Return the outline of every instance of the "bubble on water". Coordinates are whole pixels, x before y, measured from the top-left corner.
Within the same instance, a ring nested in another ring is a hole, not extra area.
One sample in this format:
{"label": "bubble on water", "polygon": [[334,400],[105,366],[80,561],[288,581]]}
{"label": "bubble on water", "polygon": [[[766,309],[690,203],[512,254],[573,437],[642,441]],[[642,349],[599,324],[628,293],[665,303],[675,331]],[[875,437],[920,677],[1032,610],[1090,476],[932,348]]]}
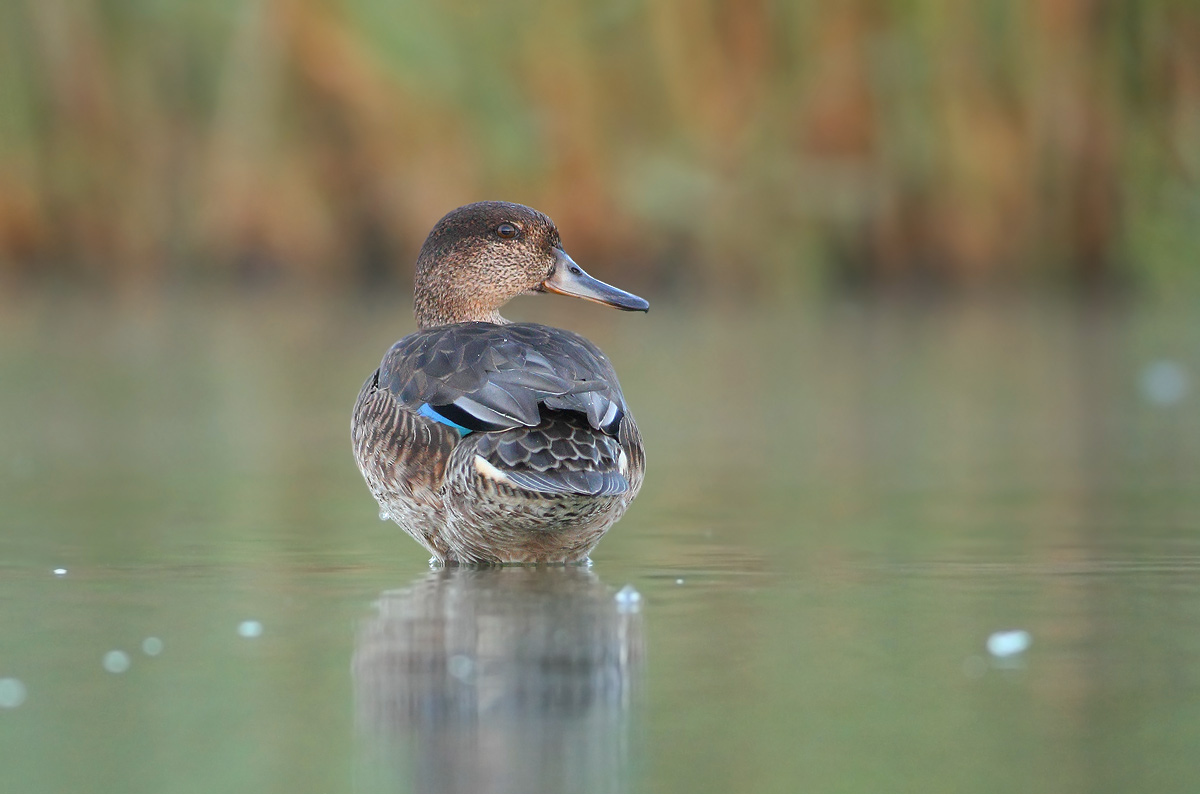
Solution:
{"label": "bubble on water", "polygon": [[381,507],[378,516],[381,521],[390,521],[391,517],[390,513],[385,509]]}
{"label": "bubble on water", "polygon": [[1032,639],[1029,632],[1022,630],[1008,630],[995,632],[988,637],[986,645],[989,653],[996,658],[1009,658],[1023,653],[1030,647]]}
{"label": "bubble on water", "polygon": [[1176,362],[1168,360],[1158,360],[1146,366],[1142,371],[1140,378],[1140,388],[1144,399],[1153,404],[1166,406],[1177,404],[1186,396],[1189,389],[1188,373],[1184,367]]}
{"label": "bubble on water", "polygon": [[469,682],[472,678],[474,670],[474,664],[471,658],[462,654],[455,654],[448,659],[447,664],[447,669],[451,676],[463,682]]}
{"label": "bubble on water", "polygon": [[112,650],[105,654],[103,658],[103,666],[105,670],[111,673],[118,674],[123,673],[129,669],[131,665],[131,660],[128,654],[119,650]]}
{"label": "bubble on water", "polygon": [[149,656],[157,656],[164,650],[164,644],[162,640],[156,637],[151,636],[144,639],[142,643],[142,649],[145,654]]}
{"label": "bubble on water", "polygon": [[261,636],[263,632],[263,626],[260,621],[252,620],[245,620],[240,623],[237,630],[240,637],[247,638],[256,638]]}
{"label": "bubble on water", "polygon": [[15,708],[23,704],[27,695],[27,691],[25,685],[19,679],[13,678],[0,678],[0,708]]}
{"label": "bubble on water", "polygon": [[675,578],[675,584],[680,585],[684,584],[685,579],[681,578],[677,578],[676,580]]}
{"label": "bubble on water", "polygon": [[634,588],[632,584],[627,584],[616,593],[615,598],[618,608],[618,613],[631,613],[640,611],[642,599],[641,594]]}
{"label": "bubble on water", "polygon": [[52,570],[54,575],[59,576],[65,576],[68,572],[66,568],[59,567]]}

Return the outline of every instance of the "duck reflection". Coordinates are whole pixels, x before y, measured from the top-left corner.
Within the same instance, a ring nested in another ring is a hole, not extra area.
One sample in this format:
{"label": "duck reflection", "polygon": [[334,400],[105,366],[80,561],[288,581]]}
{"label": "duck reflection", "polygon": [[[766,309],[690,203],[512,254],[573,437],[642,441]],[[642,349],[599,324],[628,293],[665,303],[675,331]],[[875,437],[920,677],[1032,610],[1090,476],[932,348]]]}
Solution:
{"label": "duck reflection", "polygon": [[437,570],[405,590],[385,593],[378,602],[378,616],[365,622],[358,636],[353,666],[358,723],[399,772],[410,778],[404,786],[420,792],[616,792],[628,789],[629,712],[640,674],[643,644],[641,615],[628,599],[620,599],[588,569],[571,567],[448,568]]}

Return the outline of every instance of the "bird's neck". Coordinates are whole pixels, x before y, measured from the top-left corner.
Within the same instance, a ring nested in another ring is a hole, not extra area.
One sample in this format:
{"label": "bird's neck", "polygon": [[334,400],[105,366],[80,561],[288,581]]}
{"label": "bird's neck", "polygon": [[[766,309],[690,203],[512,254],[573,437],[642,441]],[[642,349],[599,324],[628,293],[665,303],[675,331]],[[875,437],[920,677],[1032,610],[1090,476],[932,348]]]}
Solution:
{"label": "bird's neck", "polygon": [[498,314],[500,306],[504,301],[495,292],[482,288],[477,282],[475,269],[456,267],[453,262],[439,262],[438,257],[423,248],[417,263],[414,282],[414,311],[418,325],[421,329],[467,322],[502,324],[508,322]]}
{"label": "bird's neck", "polygon": [[470,322],[480,322],[496,324],[507,324],[509,321],[502,317],[496,307],[491,307],[467,301],[439,301],[428,295],[418,293],[414,303],[414,311],[417,324],[420,329]]}

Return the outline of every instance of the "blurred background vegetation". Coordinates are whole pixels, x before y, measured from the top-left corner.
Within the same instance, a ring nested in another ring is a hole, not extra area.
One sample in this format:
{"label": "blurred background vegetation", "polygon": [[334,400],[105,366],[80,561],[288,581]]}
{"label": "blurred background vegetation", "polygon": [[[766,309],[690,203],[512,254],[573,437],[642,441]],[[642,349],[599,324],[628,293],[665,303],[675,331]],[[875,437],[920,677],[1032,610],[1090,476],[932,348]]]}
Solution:
{"label": "blurred background vegetation", "polygon": [[434,220],[456,205],[489,197],[520,201],[551,213],[576,259],[617,283],[652,295],[693,289],[706,294],[795,295],[846,287],[1126,289],[1167,292],[1200,279],[1200,6],[1193,0],[976,0],[738,1],[632,0],[486,3],[482,0],[1,0],[0,5],[0,283],[48,282],[126,287],[294,282],[325,287],[408,280],[417,248]]}

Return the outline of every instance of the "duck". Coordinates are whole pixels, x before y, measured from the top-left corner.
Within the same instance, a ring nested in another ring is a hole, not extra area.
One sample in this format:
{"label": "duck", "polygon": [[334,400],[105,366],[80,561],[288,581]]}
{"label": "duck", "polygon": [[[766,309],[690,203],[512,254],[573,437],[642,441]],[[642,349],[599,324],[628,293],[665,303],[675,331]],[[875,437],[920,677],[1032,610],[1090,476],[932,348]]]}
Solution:
{"label": "duck", "polygon": [[459,207],[438,220],[421,247],[415,267],[414,310],[417,330],[396,342],[363,384],[353,409],[351,430],[354,458],[384,518],[396,523],[431,554],[433,565],[585,563],[601,538],[624,514],[642,486],[646,459],[642,439],[611,362],[595,344],[572,331],[535,323],[510,322],[499,314],[501,307],[517,295],[556,293],[627,311],[648,311],[648,301],[589,276],[565,251],[555,222],[538,210],[516,203],[489,200]]}

